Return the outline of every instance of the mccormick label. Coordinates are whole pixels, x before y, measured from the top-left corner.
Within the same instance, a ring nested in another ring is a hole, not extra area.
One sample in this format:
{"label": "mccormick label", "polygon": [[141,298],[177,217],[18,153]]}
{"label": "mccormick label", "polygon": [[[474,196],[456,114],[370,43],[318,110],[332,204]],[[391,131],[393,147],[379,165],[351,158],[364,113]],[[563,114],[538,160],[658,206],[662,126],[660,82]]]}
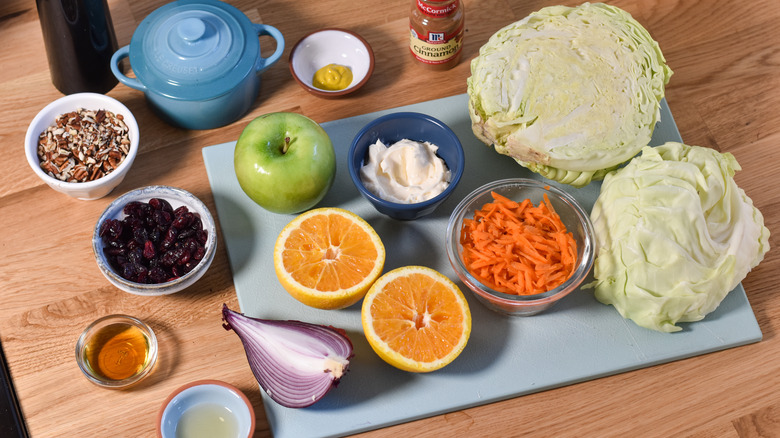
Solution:
{"label": "mccormick label", "polygon": [[417,0],[417,8],[421,11],[426,15],[434,17],[439,17],[446,16],[453,12],[459,5],[459,1],[453,2],[445,6],[437,6],[429,5],[425,4],[422,0]]}
{"label": "mccormick label", "polygon": [[448,61],[458,54],[462,47],[463,25],[453,32],[448,34],[443,32],[429,32],[426,34],[418,34],[410,25],[410,49],[415,57],[420,61],[429,64],[440,64]]}

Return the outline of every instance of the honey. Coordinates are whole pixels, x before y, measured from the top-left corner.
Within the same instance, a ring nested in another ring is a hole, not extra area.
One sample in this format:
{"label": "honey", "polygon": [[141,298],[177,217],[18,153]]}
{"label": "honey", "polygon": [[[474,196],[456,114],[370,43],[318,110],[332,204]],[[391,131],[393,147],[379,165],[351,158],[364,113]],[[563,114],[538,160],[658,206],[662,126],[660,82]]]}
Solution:
{"label": "honey", "polygon": [[127,323],[118,322],[107,325],[99,329],[88,342],[84,351],[84,357],[86,364],[93,372],[97,376],[104,379],[119,381],[133,377],[143,370],[150,359],[150,343],[147,337],[139,328]]}

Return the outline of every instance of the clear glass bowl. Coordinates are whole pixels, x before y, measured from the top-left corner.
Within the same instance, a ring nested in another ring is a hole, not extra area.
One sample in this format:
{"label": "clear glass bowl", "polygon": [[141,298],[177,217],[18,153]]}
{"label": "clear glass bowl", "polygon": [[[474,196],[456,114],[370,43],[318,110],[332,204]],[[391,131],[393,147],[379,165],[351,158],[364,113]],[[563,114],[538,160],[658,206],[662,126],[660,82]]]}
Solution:
{"label": "clear glass bowl", "polygon": [[131,316],[114,314],[102,317],[90,324],[82,333],[77,342],[75,352],[78,365],[88,380],[102,387],[114,389],[126,388],[137,383],[149,375],[156,364],[158,353],[158,345],[156,337],[152,329],[140,320]]}
{"label": "clear glass bowl", "polygon": [[[496,181],[478,188],[463,199],[454,210],[449,220],[446,235],[446,249],[449,260],[459,278],[485,306],[497,312],[509,315],[524,316],[534,315],[547,309],[572,292],[580,287],[592,267],[595,255],[595,244],[593,227],[588,214],[571,195],[559,189],[531,179],[516,178]],[[483,284],[469,272],[462,259],[463,248],[460,242],[461,229],[464,219],[474,217],[474,213],[493,200],[491,192],[495,192],[512,200],[520,202],[528,198],[537,206],[546,194],[568,231],[572,233],[577,245],[577,260],[575,270],[569,278],[559,286],[547,292],[526,296],[509,294],[497,291]]]}

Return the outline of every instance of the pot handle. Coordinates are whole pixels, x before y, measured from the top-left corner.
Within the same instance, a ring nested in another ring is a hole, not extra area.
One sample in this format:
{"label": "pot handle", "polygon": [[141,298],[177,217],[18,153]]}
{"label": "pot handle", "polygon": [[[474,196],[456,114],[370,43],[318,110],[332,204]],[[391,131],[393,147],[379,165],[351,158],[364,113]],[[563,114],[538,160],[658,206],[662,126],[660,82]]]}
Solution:
{"label": "pot handle", "polygon": [[271,36],[276,42],[276,49],[274,53],[267,58],[258,57],[258,61],[255,68],[256,72],[258,75],[266,70],[280,59],[285,46],[283,36],[279,30],[272,26],[261,24],[253,24],[258,36],[264,35]]}
{"label": "pot handle", "polygon": [[121,82],[127,86],[141,91],[146,92],[146,87],[140,81],[135,78],[131,78],[125,75],[119,70],[118,65],[121,60],[129,56],[129,45],[121,48],[114,53],[111,59],[110,68],[115,77]]}

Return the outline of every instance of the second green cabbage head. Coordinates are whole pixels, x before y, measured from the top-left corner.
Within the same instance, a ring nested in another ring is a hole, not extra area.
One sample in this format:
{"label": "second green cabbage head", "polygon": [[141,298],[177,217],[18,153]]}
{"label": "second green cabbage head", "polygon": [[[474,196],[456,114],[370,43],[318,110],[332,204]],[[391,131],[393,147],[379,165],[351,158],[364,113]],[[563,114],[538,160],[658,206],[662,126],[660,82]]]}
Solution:
{"label": "second green cabbage head", "polygon": [[471,64],[472,76],[468,79],[469,109],[475,135],[498,152],[510,156],[523,166],[549,179],[580,187],[602,178],[609,171],[630,159],[649,143],[654,127],[660,116],[660,102],[672,72],[667,65],[658,45],[644,28],[626,12],[614,6],[586,3],[577,7],[554,6],[541,9],[522,20],[505,27],[491,37]]}
{"label": "second green cabbage head", "polygon": [[764,224],[763,216],[743,190],[737,186],[734,176],[740,167],[734,156],[708,148],[670,142],[657,147],[645,147],[640,155],[618,170],[607,174],[591,213],[597,242],[597,256],[594,264],[595,296],[601,303],[613,305],[623,317],[631,319],[640,326],[663,332],[683,330],[676,323],[698,321],[717,308],[726,295],[738,285],[752,269],[760,263],[769,249],[769,230]]}

